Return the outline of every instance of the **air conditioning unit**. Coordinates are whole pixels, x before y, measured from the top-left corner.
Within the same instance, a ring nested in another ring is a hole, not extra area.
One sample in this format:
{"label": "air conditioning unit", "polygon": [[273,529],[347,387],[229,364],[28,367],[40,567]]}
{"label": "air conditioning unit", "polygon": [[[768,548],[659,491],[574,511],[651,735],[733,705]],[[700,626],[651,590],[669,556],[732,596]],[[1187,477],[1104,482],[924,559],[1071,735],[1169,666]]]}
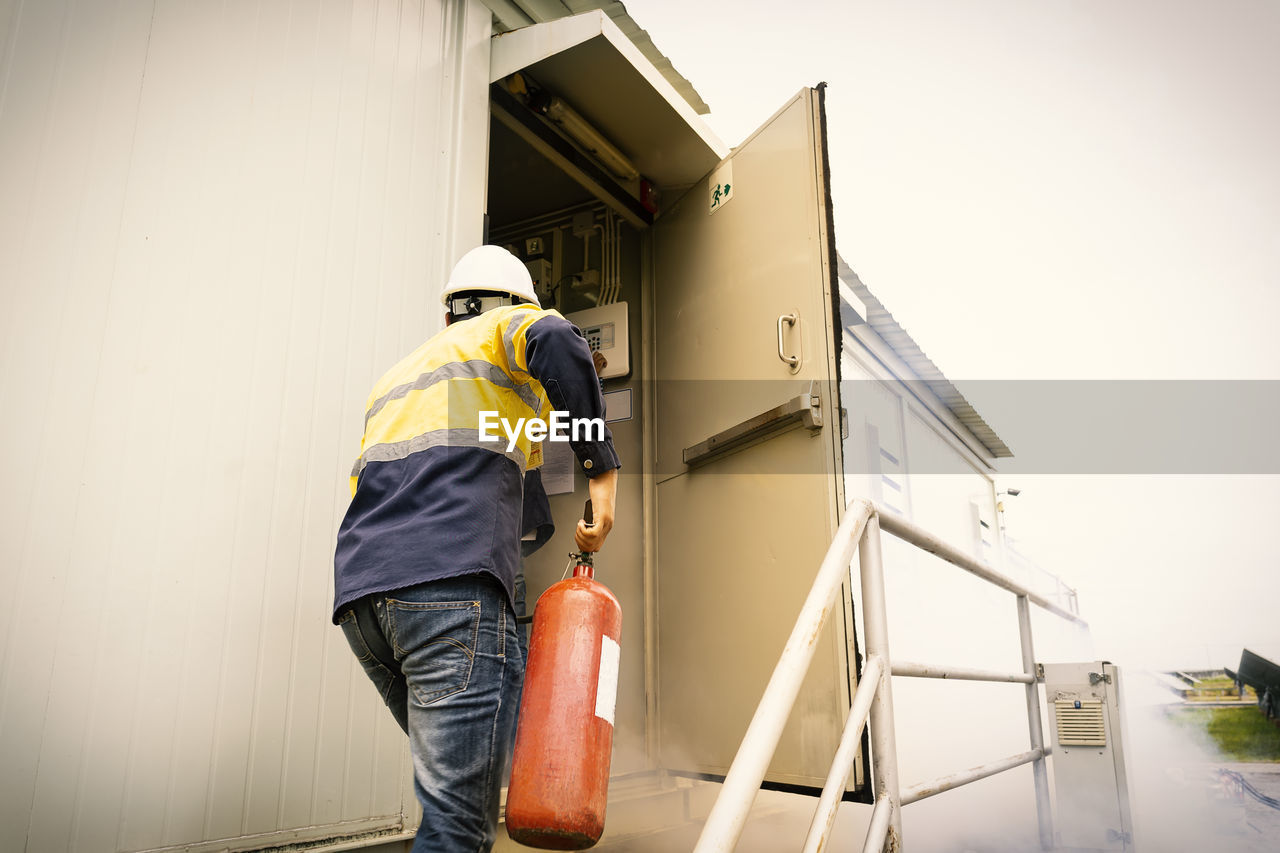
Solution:
{"label": "air conditioning unit", "polygon": [[1131,809],[1125,760],[1119,668],[1106,662],[1042,664],[1046,700],[1048,704],[1052,770],[1056,792],[1054,825],[1057,844],[1062,848],[1095,851],[1134,851]]}

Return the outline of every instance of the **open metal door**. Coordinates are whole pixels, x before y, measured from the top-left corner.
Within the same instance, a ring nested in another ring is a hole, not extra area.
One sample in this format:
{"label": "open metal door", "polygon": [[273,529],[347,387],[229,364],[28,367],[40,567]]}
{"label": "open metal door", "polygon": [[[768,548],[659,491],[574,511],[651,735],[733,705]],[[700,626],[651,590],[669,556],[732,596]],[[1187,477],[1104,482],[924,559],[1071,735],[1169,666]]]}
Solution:
{"label": "open metal door", "polygon": [[[838,524],[842,501],[837,355],[840,340],[833,318],[833,255],[821,91],[805,89],[660,217],[653,227],[657,585],[659,754],[661,766],[673,772],[718,777],[726,773]],[[817,654],[765,781],[782,787],[821,788],[838,743],[857,669],[848,589],[818,640]],[[863,782],[863,761],[858,761],[849,787],[856,790]]]}

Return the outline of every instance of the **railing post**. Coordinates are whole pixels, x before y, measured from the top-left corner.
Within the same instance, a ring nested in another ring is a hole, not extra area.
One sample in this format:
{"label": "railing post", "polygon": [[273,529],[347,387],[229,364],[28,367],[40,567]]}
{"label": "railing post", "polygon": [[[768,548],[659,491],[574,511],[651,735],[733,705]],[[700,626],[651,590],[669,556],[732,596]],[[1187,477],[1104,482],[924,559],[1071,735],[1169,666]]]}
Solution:
{"label": "railing post", "polygon": [[889,653],[885,593],[878,512],[870,518],[863,532],[858,549],[861,579],[863,614],[868,658],[876,655],[884,664],[880,674],[881,683],[875,694],[870,713],[873,776],[877,803],[876,811],[881,813],[882,803],[888,802],[888,835],[884,848],[890,851],[902,850],[902,824],[891,684],[891,659]]}
{"label": "railing post", "polygon": [[[1050,850],[1053,846],[1053,826],[1045,759],[1041,757],[1032,763],[1041,849]],[[1024,672],[1034,677],[1036,673],[1036,664],[1033,644],[1029,601],[1026,595],[1018,595],[1016,601]],[[1026,698],[1030,744],[1032,749],[1044,750],[1044,741],[1038,683],[1034,681],[1026,685]]]}

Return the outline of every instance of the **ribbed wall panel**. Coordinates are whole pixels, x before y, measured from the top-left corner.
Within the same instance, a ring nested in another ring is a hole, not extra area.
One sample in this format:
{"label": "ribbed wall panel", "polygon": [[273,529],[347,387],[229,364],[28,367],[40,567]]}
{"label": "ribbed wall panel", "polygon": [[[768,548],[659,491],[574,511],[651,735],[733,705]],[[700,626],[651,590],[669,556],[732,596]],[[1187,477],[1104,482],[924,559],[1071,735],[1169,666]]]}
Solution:
{"label": "ribbed wall panel", "polygon": [[474,0],[162,0],[0,0],[0,457],[11,484],[0,496],[0,763],[0,851],[134,850],[314,827],[399,815],[413,807],[404,739],[329,620],[333,540],[347,501],[346,476],[358,446],[364,397],[378,374],[439,327],[438,285],[456,256],[481,238],[486,155],[489,10]]}

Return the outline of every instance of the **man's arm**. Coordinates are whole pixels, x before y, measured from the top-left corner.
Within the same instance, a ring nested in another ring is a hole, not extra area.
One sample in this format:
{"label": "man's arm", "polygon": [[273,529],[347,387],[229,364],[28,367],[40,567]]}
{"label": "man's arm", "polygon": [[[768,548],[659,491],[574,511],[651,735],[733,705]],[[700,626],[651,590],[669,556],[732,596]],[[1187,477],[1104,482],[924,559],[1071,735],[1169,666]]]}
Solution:
{"label": "man's arm", "polygon": [[[605,412],[592,352],[577,328],[559,315],[549,314],[536,320],[526,329],[524,353],[529,373],[542,384],[555,410],[567,412],[572,419],[597,419],[603,425]],[[610,432],[605,425],[602,437],[586,436],[570,442],[584,473],[589,479],[589,493],[593,506],[594,524],[589,527],[580,520],[575,531],[575,543],[583,551],[598,551],[612,529],[616,500],[618,459]]]}
{"label": "man's arm", "polygon": [[616,467],[589,480],[589,495],[592,505],[593,524],[589,525],[582,518],[578,522],[575,531],[575,542],[581,552],[598,552],[613,525],[618,475]]}

